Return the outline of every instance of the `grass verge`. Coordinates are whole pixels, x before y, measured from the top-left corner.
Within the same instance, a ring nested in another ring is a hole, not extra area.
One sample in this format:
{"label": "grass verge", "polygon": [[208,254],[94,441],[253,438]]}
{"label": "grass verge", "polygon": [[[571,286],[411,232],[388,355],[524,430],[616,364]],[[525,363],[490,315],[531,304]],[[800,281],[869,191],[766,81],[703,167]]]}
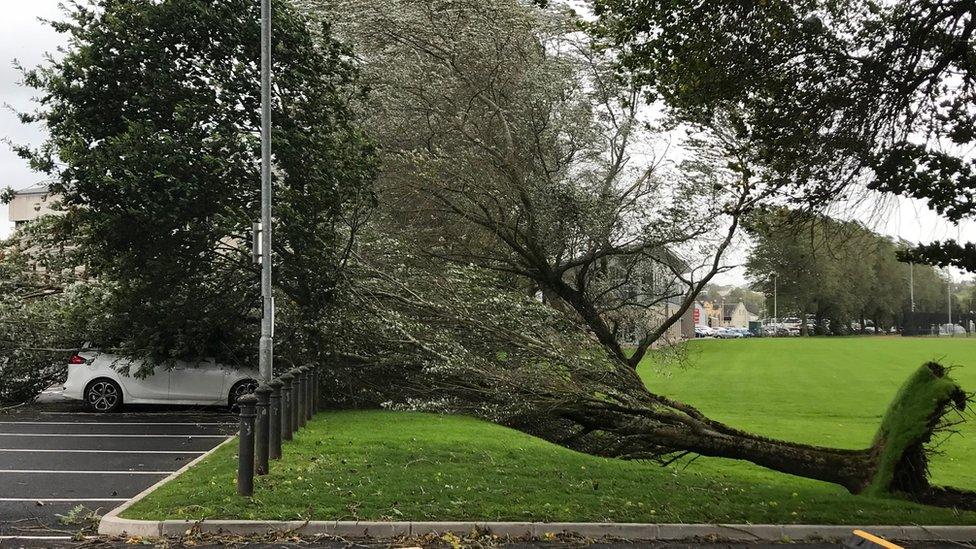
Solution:
{"label": "grass verge", "polygon": [[122,517],[135,519],[394,520],[464,520],[757,523],[902,524],[975,524],[976,513],[963,513],[895,500],[848,495],[842,488],[815,481],[775,474],[765,477],[737,473],[735,469],[663,468],[651,464],[608,460],[573,452],[518,432],[469,418],[393,412],[345,412],[321,414],[286,447],[284,460],[272,466],[272,473],[257,480],[254,499],[241,498],[235,494],[236,446],[226,446],[194,468],[127,510]]}

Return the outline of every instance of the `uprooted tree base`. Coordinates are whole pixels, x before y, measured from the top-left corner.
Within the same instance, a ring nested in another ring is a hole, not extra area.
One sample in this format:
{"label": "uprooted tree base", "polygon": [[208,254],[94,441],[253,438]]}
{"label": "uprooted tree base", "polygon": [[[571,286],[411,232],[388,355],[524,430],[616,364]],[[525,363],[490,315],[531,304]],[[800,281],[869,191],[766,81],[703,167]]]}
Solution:
{"label": "uprooted tree base", "polygon": [[976,494],[929,486],[927,445],[936,433],[955,424],[948,415],[964,411],[968,397],[940,364],[925,363],[903,385],[887,411],[871,446],[860,450],[826,448],[773,439],[742,431],[711,419],[689,405],[650,392],[632,367],[615,359],[563,315],[524,296],[506,297],[463,270],[430,279],[414,278],[410,287],[377,270],[373,273],[378,287],[359,295],[357,317],[375,319],[343,331],[354,345],[340,351],[330,394],[343,396],[340,406],[387,407],[474,415],[514,428],[579,451],[611,458],[668,462],[689,454],[745,460],[777,471],[837,484],[856,494],[905,496],[924,503],[976,509]]}

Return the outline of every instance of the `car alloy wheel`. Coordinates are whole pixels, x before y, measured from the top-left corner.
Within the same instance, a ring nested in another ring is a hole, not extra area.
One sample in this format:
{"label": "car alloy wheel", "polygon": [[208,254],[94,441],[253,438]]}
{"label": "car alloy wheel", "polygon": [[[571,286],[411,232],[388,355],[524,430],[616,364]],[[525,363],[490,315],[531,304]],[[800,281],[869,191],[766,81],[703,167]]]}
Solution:
{"label": "car alloy wheel", "polygon": [[234,385],[231,391],[229,404],[232,410],[236,413],[238,410],[237,402],[238,398],[245,395],[254,393],[258,386],[258,382],[254,380],[243,380]]}
{"label": "car alloy wheel", "polygon": [[97,381],[90,386],[88,390],[87,399],[88,403],[95,411],[102,412],[106,412],[114,410],[118,406],[120,399],[120,394],[117,386],[112,381]]}

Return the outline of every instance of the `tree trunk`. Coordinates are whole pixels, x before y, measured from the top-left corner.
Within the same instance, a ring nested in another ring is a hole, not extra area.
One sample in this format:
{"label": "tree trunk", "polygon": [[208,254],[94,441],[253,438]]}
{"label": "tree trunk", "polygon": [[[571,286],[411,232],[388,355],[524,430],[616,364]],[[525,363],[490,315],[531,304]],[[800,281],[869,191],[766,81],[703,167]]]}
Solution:
{"label": "tree trunk", "polygon": [[810,446],[751,436],[720,435],[700,436],[696,434],[687,433],[680,437],[674,437],[674,442],[701,455],[744,460],[776,471],[837,484],[842,486],[852,493],[860,493],[869,485],[875,469],[873,449],[855,450],[844,450]]}
{"label": "tree trunk", "polygon": [[609,410],[599,405],[591,408],[574,408],[561,411],[561,416],[583,426],[589,432],[613,433],[613,443],[605,437],[597,437],[599,443],[591,446],[583,440],[569,446],[575,449],[608,457],[628,459],[649,459],[661,454],[663,448],[674,452],[689,452],[705,456],[744,460],[781,472],[841,485],[853,493],[860,493],[870,484],[874,471],[874,457],[876,453],[873,449],[855,450],[834,449],[800,444],[767,438],[739,431],[716,422],[707,421],[695,424],[663,425],[655,418],[635,419],[632,413],[621,410]]}
{"label": "tree trunk", "polygon": [[816,320],[815,333],[817,335],[826,335],[827,331],[824,325],[825,316],[822,310],[818,307],[817,311],[815,314],[815,322]]}
{"label": "tree trunk", "polygon": [[856,494],[862,493],[883,494],[895,492],[913,494],[923,499],[934,490],[928,485],[925,446],[940,426],[942,419],[952,407],[963,410],[967,397],[939,364],[930,363],[922,367],[905,383],[892,403],[871,446],[857,450],[826,448],[773,439],[745,432],[707,418],[692,407],[651,393],[640,395],[628,392],[638,400],[623,404],[596,398],[573,402],[565,401],[554,407],[553,413],[581,428],[569,438],[555,441],[583,452],[623,459],[664,459],[668,455],[693,453],[706,456],[745,460],[776,471],[837,484]]}

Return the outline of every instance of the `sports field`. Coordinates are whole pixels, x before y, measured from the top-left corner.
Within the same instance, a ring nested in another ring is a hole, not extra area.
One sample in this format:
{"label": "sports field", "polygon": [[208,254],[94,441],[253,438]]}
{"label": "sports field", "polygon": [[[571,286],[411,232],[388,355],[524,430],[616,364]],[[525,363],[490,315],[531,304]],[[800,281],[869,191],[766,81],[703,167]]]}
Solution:
{"label": "sports field", "polygon": [[[711,416],[735,426],[773,437],[820,445],[853,448],[868,446],[890,401],[903,381],[924,362],[933,360],[956,368],[950,373],[969,392],[976,391],[976,338],[907,338],[893,336],[887,337],[813,338],[777,338],[726,340],[699,340],[690,344],[686,359],[677,363],[656,364],[649,358],[639,370],[651,390],[689,402]],[[943,453],[932,460],[933,482],[976,490],[976,418],[971,412],[966,415],[973,421],[958,427],[959,433],[948,438],[940,448]],[[732,471],[770,480],[781,476],[750,465],[720,460],[699,460],[692,466],[706,472]]]}

